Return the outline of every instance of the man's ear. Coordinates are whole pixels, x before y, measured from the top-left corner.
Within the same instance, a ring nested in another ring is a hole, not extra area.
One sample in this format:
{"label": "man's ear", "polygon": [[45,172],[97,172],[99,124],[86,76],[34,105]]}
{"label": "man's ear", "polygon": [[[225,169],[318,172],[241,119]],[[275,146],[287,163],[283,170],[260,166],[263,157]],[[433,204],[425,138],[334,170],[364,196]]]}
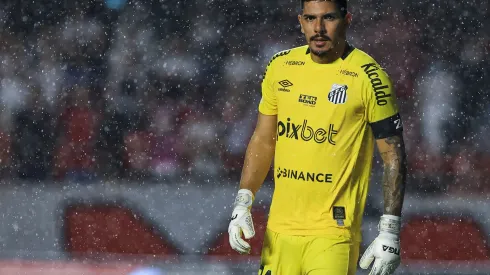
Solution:
{"label": "man's ear", "polygon": [[301,33],[305,34],[304,33],[304,30],[301,23],[301,14],[299,14],[298,17],[299,25],[300,23]]}
{"label": "man's ear", "polygon": [[346,18],[347,25],[350,25],[352,21],[353,17],[352,13],[348,12],[347,13],[345,18]]}

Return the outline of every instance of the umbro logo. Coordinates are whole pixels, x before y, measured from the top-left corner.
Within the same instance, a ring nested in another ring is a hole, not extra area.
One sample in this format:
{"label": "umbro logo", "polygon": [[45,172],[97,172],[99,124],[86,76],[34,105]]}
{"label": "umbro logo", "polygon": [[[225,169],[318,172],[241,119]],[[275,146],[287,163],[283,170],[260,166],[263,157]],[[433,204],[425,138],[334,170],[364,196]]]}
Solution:
{"label": "umbro logo", "polygon": [[277,90],[279,91],[286,92],[290,92],[290,90],[286,88],[293,86],[293,85],[290,81],[286,79],[287,80],[282,80],[278,82],[280,86],[283,86]]}
{"label": "umbro logo", "polygon": [[289,87],[294,85],[288,80],[284,80],[277,82],[284,88]]}

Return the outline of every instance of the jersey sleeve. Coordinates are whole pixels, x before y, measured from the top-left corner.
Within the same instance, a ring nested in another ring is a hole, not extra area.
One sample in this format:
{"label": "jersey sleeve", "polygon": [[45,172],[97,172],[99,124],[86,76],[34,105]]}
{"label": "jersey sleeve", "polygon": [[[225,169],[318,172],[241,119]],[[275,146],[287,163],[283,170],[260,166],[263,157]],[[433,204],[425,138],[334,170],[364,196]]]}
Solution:
{"label": "jersey sleeve", "polygon": [[259,105],[259,112],[266,115],[277,115],[277,101],[276,92],[273,88],[274,83],[273,78],[274,73],[272,59],[269,63],[264,73],[261,86],[261,90],[262,96]]}
{"label": "jersey sleeve", "polygon": [[376,63],[368,63],[362,66],[361,66],[366,76],[364,86],[364,91],[366,118],[372,129],[374,135],[376,139],[383,138],[400,134],[403,129],[396,100],[395,92],[391,80],[385,71]]}

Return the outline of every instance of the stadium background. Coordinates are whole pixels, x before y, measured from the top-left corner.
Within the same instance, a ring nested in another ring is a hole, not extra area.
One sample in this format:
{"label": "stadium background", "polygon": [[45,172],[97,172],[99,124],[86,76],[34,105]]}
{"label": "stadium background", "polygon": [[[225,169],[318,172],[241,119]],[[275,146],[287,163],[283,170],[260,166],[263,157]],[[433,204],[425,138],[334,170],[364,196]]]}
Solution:
{"label": "stadium background", "polygon": [[[0,173],[1,179],[0,274],[128,274],[139,267],[154,266],[167,274],[254,274],[271,193],[270,177],[258,196],[254,211],[258,236],[254,239],[252,256],[236,256],[226,243],[227,222],[239,177],[243,154],[254,126],[262,73],[273,53],[304,43],[296,19],[298,4],[294,1],[237,0],[177,1],[162,0],[134,1],[117,0],[69,1],[47,1],[2,0],[0,7]],[[402,241],[404,263],[396,274],[490,274],[489,149],[490,28],[489,1],[356,1],[348,1],[354,17],[348,41],[370,54],[384,67],[394,81],[404,121],[409,170]],[[373,180],[365,216],[363,249],[377,235],[376,226],[382,207],[380,168],[378,164],[373,171]]]}

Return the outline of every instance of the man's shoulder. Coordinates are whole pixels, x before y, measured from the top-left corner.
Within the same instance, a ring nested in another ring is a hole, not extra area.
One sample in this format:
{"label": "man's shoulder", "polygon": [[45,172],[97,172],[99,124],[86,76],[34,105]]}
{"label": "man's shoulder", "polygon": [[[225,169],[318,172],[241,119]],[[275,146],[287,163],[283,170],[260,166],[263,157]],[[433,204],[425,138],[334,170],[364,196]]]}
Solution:
{"label": "man's shoulder", "polygon": [[269,62],[269,66],[274,64],[275,65],[280,63],[282,64],[286,64],[283,62],[291,61],[292,63],[296,62],[300,63],[304,61],[308,47],[305,45],[306,46],[302,46],[288,49],[275,53],[272,57]]}
{"label": "man's shoulder", "polygon": [[359,48],[355,48],[349,55],[346,59],[348,66],[349,67],[357,72],[359,72],[361,76],[361,79],[363,79],[371,81],[373,76],[381,77],[388,77],[388,76],[384,69],[373,57]]}
{"label": "man's shoulder", "polygon": [[305,63],[304,59],[306,55],[307,46],[301,46],[281,51],[276,53],[271,57],[269,62],[266,67],[265,71],[263,75],[264,80],[267,73],[272,67],[275,70],[281,70],[281,68],[284,68],[284,65],[304,65]]}
{"label": "man's shoulder", "polygon": [[351,53],[347,56],[346,60],[348,64],[354,66],[358,66],[358,67],[368,63],[373,63],[378,64],[376,60],[370,55],[364,51],[358,48],[354,48]]}

